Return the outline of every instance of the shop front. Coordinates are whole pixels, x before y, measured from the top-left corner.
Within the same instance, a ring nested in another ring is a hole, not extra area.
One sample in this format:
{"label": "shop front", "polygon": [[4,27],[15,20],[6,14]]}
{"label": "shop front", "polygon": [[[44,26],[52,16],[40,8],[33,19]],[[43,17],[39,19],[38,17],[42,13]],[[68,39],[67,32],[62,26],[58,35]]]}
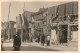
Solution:
{"label": "shop front", "polygon": [[62,43],[67,43],[68,41],[67,42],[68,36],[68,25],[59,25],[60,30],[59,31],[59,42]]}

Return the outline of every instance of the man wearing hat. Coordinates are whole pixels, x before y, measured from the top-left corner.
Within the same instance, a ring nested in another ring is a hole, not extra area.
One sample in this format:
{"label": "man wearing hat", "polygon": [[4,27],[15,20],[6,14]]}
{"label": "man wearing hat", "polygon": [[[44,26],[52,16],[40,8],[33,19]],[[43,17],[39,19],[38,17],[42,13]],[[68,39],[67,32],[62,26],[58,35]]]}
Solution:
{"label": "man wearing hat", "polygon": [[17,33],[16,37],[15,35],[14,38],[14,39],[13,43],[14,51],[19,51],[20,49],[21,43],[21,39],[18,32]]}

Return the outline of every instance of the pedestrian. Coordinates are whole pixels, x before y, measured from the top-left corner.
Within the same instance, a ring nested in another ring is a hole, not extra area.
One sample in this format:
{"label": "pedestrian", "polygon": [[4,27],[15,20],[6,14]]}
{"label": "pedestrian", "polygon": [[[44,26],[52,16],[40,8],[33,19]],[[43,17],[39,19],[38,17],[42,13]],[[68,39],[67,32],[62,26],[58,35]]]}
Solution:
{"label": "pedestrian", "polygon": [[38,38],[38,44],[40,41],[40,36],[38,34],[37,40]]}
{"label": "pedestrian", "polygon": [[31,42],[33,42],[32,37],[31,38]]}
{"label": "pedestrian", "polygon": [[45,36],[43,34],[41,37],[41,45],[44,46],[45,40]]}
{"label": "pedestrian", "polygon": [[33,36],[31,32],[31,42],[33,42]]}
{"label": "pedestrian", "polygon": [[27,39],[29,43],[29,34],[26,34],[28,35]]}
{"label": "pedestrian", "polygon": [[65,41],[64,36],[64,30],[63,28],[62,33],[60,41],[60,44],[63,45],[64,45],[64,39]]}
{"label": "pedestrian", "polygon": [[21,43],[21,39],[18,32],[17,33],[17,34],[14,38],[13,44],[14,50],[15,51],[19,51],[20,49]]}
{"label": "pedestrian", "polygon": [[50,36],[48,34],[47,39],[47,46],[50,46]]}
{"label": "pedestrian", "polygon": [[1,51],[5,51],[3,47],[3,39],[1,37]]}

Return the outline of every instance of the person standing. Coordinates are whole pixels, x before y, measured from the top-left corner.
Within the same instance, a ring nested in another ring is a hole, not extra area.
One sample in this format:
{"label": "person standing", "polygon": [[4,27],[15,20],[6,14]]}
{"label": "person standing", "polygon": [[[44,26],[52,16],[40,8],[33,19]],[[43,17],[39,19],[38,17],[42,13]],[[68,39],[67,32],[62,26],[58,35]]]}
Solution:
{"label": "person standing", "polygon": [[45,37],[46,36],[42,35],[41,40],[41,45],[44,46],[45,41]]}
{"label": "person standing", "polygon": [[48,34],[47,39],[47,46],[50,46],[50,36]]}
{"label": "person standing", "polygon": [[3,39],[1,37],[1,51],[5,51],[3,47]]}
{"label": "person standing", "polygon": [[15,51],[19,51],[20,49],[21,43],[21,39],[18,32],[17,33],[17,34],[14,38],[13,44],[14,50]]}
{"label": "person standing", "polygon": [[40,41],[40,36],[38,34],[37,40],[38,38],[38,44]]}

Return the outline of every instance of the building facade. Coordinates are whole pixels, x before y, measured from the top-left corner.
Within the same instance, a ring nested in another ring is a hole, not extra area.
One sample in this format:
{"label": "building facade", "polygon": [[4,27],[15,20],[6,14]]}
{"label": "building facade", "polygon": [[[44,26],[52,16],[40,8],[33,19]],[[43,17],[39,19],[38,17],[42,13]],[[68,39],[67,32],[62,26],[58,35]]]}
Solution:
{"label": "building facade", "polygon": [[14,25],[17,23],[13,21],[8,21],[10,22],[6,22],[2,23],[2,37],[5,39],[13,39],[13,35],[17,34],[16,33],[16,28],[14,28]]}
{"label": "building facade", "polygon": [[[59,43],[63,42],[61,43],[67,43],[71,41],[78,41],[77,39],[78,37],[78,2],[69,2],[71,3],[67,3],[59,5],[58,6],[56,12],[55,16],[56,15],[57,16],[52,19],[52,25],[51,23],[52,28],[56,28],[55,29],[54,33],[56,30],[56,38],[54,39],[57,39]],[[74,10],[75,9],[77,10]],[[76,12],[75,13],[75,11],[76,11]],[[73,28],[74,28],[74,29],[73,30]],[[53,32],[52,31],[52,33],[53,33]],[[75,39],[76,40],[74,40],[74,39]]]}
{"label": "building facade", "polygon": [[[50,35],[51,37],[52,43],[54,39],[56,41],[59,43],[67,43],[71,41],[79,41],[77,40],[78,38],[78,2],[68,2],[70,3],[66,3],[55,6],[50,7],[46,8],[40,8],[38,12],[32,12],[26,11],[23,13],[24,21],[24,27],[25,25],[24,29],[25,28],[27,32],[27,35],[28,33],[31,40],[31,37],[35,36],[36,38],[39,34],[41,36],[43,33],[47,38],[47,35]],[[32,21],[33,18],[34,21]]]}

